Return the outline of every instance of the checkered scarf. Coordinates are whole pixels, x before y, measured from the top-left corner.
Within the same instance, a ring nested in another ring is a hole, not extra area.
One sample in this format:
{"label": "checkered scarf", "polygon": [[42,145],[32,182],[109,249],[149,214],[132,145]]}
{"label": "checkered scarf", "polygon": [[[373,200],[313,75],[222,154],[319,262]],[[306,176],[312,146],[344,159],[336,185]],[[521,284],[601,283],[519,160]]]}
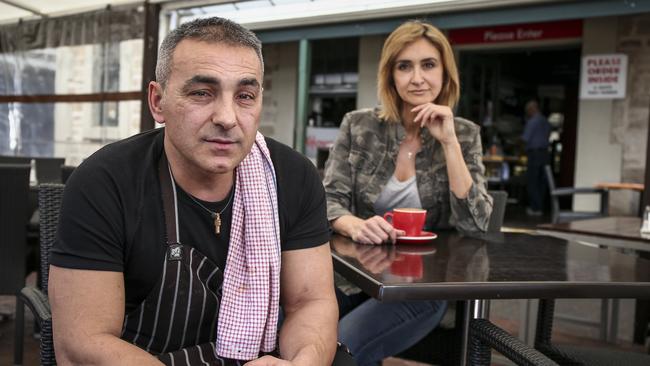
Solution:
{"label": "checkered scarf", "polygon": [[263,136],[258,132],[251,151],[236,169],[236,182],[233,205],[230,241],[224,277],[222,297],[217,332],[217,354],[222,357],[241,360],[250,360],[258,357],[260,351],[267,352],[273,351],[276,345],[280,290],[280,242],[278,208],[275,175],[269,152]]}

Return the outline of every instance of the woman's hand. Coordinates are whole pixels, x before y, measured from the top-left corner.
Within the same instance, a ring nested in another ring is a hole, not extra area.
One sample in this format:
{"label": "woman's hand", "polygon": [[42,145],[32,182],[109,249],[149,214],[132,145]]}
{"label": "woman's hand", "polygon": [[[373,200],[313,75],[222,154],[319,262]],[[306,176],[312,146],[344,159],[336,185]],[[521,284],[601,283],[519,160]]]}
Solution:
{"label": "woman's hand", "polygon": [[374,216],[365,220],[360,219],[353,227],[351,231],[351,237],[354,241],[365,244],[381,244],[387,242],[395,243],[397,236],[404,235],[405,231],[394,229],[392,225],[379,216]]}
{"label": "woman's hand", "polygon": [[413,123],[419,123],[421,127],[426,127],[431,135],[443,145],[447,145],[451,143],[457,142],[454,126],[454,116],[452,111],[449,107],[432,103],[426,103],[412,108],[411,112],[417,113]]}
{"label": "woman's hand", "polygon": [[385,246],[359,246],[357,255],[356,257],[363,267],[374,274],[378,274],[382,272],[391,265],[391,264],[396,258],[396,252],[392,246],[389,247]]}
{"label": "woman's hand", "polygon": [[447,166],[447,172],[449,179],[449,188],[458,199],[465,199],[468,195],[473,183],[473,181],[466,164],[460,144],[455,133],[453,110],[446,106],[437,105],[433,103],[426,103],[415,107],[410,111],[417,114],[414,119],[414,123],[419,123],[421,127],[427,127],[430,134],[442,144],[443,149]]}

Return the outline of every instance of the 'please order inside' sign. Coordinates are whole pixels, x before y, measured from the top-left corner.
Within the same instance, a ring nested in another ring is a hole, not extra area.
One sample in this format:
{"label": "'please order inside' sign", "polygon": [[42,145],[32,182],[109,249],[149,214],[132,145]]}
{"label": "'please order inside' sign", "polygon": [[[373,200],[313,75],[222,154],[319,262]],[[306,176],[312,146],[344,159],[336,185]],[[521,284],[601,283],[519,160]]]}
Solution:
{"label": "'please order inside' sign", "polygon": [[581,77],[581,88],[580,99],[620,99],[625,98],[626,88],[628,57],[624,54],[602,54],[598,55],[587,55],[582,58]]}

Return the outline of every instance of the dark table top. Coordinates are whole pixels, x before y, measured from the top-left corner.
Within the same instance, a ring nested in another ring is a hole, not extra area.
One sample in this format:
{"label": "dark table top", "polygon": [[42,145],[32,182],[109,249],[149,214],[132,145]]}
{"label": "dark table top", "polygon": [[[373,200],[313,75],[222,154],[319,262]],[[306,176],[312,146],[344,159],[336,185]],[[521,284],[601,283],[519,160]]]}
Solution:
{"label": "dark table top", "polygon": [[452,231],[438,233],[438,238],[427,244],[419,245],[387,245],[373,246],[358,244],[345,237],[336,235],[331,239],[332,254],[336,271],[374,297],[383,301],[438,299],[456,300],[475,299],[575,298],[650,298],[650,261],[609,249],[600,249],[552,237],[519,233],[505,233],[465,235]]}
{"label": "dark table top", "polygon": [[556,231],[577,234],[601,236],[607,238],[627,240],[633,240],[643,242],[650,244],[650,237],[644,237],[640,235],[641,218],[637,217],[627,217],[611,216],[609,217],[597,218],[593,219],[579,220],[566,223],[552,224],[544,224],[538,225],[538,229]]}

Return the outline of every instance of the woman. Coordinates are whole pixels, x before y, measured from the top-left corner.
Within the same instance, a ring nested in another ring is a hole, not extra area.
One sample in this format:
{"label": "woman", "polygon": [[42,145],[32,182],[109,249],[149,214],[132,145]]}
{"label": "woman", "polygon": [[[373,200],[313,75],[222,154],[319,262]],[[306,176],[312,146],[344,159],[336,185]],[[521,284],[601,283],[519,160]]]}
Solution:
{"label": "woman", "polygon": [[[326,166],[324,182],[327,196],[328,217],[335,232],[348,236],[358,242],[368,244],[395,243],[397,237],[404,234],[382,218],[384,213],[398,207],[420,207],[427,210],[426,230],[436,230],[454,227],[464,231],[486,231],[492,208],[492,199],[486,192],[479,127],[467,120],[455,117],[452,110],[459,97],[459,78],[451,47],[447,39],[437,28],[419,21],[410,21],[403,24],[390,34],[383,46],[378,75],[378,93],[381,104],[380,108],[354,111],[345,116]],[[341,319],[339,325],[339,339],[349,347],[360,365],[378,365],[382,359],[405,350],[427,334],[438,324],[446,309],[446,301],[417,301],[397,303],[380,303],[348,288],[346,293],[338,292]]]}

